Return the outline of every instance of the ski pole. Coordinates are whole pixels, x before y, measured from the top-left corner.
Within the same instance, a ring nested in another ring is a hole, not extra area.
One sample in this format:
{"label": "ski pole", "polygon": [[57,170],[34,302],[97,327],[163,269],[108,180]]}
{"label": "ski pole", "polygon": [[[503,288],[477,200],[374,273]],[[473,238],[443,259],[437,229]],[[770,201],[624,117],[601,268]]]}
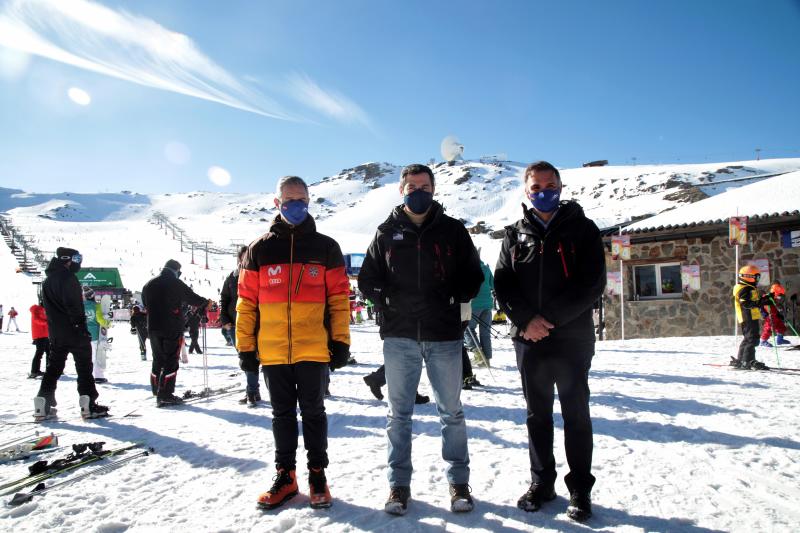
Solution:
{"label": "ski pole", "polygon": [[210,390],[209,386],[208,371],[207,347],[206,340],[206,325],[203,321],[202,326],[203,362],[204,391],[204,392],[208,393]]}
{"label": "ski pole", "polygon": [[[793,332],[795,336],[800,336],[793,326],[792,323],[787,320],[786,322],[785,320],[785,324],[788,325]],[[769,298],[772,304],[777,308],[778,308],[777,304],[776,304],[771,296]]]}
{"label": "ski pole", "polygon": [[15,506],[30,502],[34,496],[42,495],[49,491],[62,486],[68,485],[87,477],[95,474],[108,472],[117,468],[122,465],[139,457],[146,456],[154,452],[154,448],[149,448],[125,458],[114,461],[69,479],[59,482],[47,487],[42,482],[38,485],[29,493],[18,493],[9,501],[9,505]]}
{"label": "ski pole", "polygon": [[472,316],[478,323],[488,327],[492,334],[493,338],[500,340],[502,338],[506,338],[507,335],[502,334],[499,330],[495,329],[492,325],[483,320],[475,314],[473,312]]}
{"label": "ski pole", "polygon": [[478,343],[476,338],[472,331],[467,327],[466,329],[469,333],[471,339],[474,344],[476,352],[479,356],[488,371],[493,382],[496,383],[496,381],[491,371],[490,365],[484,354],[482,349]]}

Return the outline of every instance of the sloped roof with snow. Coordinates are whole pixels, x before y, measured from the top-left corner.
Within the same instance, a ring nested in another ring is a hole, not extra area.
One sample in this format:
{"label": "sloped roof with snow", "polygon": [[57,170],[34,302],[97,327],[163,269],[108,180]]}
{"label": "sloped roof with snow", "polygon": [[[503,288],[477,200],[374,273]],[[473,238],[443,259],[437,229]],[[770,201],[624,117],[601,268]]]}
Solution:
{"label": "sloped roof with snow", "polygon": [[633,223],[623,229],[623,233],[639,233],[712,224],[726,223],[731,216],[747,216],[754,220],[782,216],[800,216],[800,171],[794,171],[740,187],[736,187],[712,197],[673,209]]}

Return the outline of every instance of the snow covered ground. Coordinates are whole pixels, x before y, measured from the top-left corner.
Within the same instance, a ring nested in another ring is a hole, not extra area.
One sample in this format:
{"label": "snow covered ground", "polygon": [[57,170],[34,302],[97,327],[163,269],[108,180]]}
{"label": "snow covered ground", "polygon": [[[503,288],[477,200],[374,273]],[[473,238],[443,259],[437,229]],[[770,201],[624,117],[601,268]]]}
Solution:
{"label": "snow covered ground", "polygon": [[[462,393],[468,426],[475,511],[464,515],[451,514],[440,449],[439,425],[433,404],[418,406],[414,424],[412,503],[406,517],[390,517],[381,510],[387,494],[385,428],[386,404],[373,398],[361,378],[381,364],[381,342],[372,323],[353,327],[353,354],[359,363],[332,375],[332,397],[326,403],[329,425],[329,482],[335,501],[330,510],[312,510],[302,494],[280,509],[265,513],[255,508],[256,495],[269,488],[274,469],[269,407],[253,409],[238,405],[238,394],[169,410],[156,409],[148,387],[148,362],[142,362],[127,323],[113,326],[114,347],[109,360],[109,384],[100,385],[101,399],[117,417],[86,422],[79,418],[74,370],[70,362],[57,393],[62,423],[8,424],[29,419],[38,382],[25,378],[33,351],[28,333],[0,334],[0,443],[37,429],[57,432],[63,444],[103,440],[108,446],[133,440],[155,448],[156,453],[108,473],[47,494],[17,508],[0,507],[0,531],[191,531],[582,531],[793,531],[800,522],[800,414],[797,407],[798,374],[736,371],[701,364],[726,361],[735,348],[731,336],[600,342],[591,375],[595,447],[594,516],[586,526],[573,523],[565,516],[566,490],[559,477],[558,499],[537,513],[520,512],[514,505],[529,483],[524,404],[510,340],[496,341],[494,380],[481,368],[477,376],[487,387]],[[218,330],[208,330],[209,373],[212,387],[242,382],[233,348],[224,347]],[[179,391],[202,388],[202,358],[194,354],[179,373]],[[557,413],[556,455],[560,476],[566,473],[560,417]],[[26,474],[25,463],[0,465],[0,481]],[[784,367],[800,367],[800,352],[782,351],[779,356]],[[302,491],[307,494],[305,464],[301,443],[298,465]],[[759,347],[759,358],[775,366],[775,353]],[[425,376],[420,391],[431,393]],[[118,418],[136,408],[132,417]]]}

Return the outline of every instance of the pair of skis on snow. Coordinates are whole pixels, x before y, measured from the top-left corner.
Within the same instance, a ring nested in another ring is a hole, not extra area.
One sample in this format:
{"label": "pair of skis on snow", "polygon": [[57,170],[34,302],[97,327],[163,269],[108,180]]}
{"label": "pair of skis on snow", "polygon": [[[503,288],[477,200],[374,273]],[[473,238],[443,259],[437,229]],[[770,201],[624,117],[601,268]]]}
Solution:
{"label": "pair of skis on snow", "polygon": [[29,458],[35,455],[52,451],[58,448],[58,438],[53,432],[48,435],[41,436],[37,433],[28,435],[0,444],[0,463],[5,463]]}
{"label": "pair of skis on snow", "polygon": [[[90,476],[109,472],[139,457],[147,456],[155,451],[151,448],[145,448],[138,452],[120,459],[106,462],[105,459],[121,454],[129,450],[140,447],[138,443],[123,446],[109,450],[102,450],[103,443],[88,443],[79,445],[73,445],[73,452],[65,457],[50,462],[46,461],[40,461],[29,466],[29,474],[21,478],[0,484],[0,495],[15,494],[8,504],[14,506],[29,502],[36,496],[44,494],[54,489],[71,484]],[[48,479],[93,463],[102,463],[99,467],[47,487],[44,482]],[[31,492],[15,492],[21,489],[32,485],[36,485]]]}

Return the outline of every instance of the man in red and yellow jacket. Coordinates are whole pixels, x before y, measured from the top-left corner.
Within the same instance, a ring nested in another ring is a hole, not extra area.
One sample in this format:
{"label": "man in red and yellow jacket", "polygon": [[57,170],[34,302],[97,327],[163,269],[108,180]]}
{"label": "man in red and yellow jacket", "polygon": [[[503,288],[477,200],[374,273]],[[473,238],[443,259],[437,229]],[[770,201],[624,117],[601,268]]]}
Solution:
{"label": "man in red and yellow jacket", "polygon": [[308,215],[308,189],[302,178],[290,176],[280,179],[275,204],[280,210],[268,233],[251,243],[243,259],[238,282],[238,299],[236,309],[236,344],[242,371],[257,371],[260,363],[267,381],[273,413],[272,429],[275,442],[275,462],[277,471],[272,488],[258,498],[258,506],[267,509],[275,508],[297,494],[296,459],[298,432],[296,408],[299,403],[303,427],[303,435],[308,461],[311,507],[330,507],[331,499],[324,472],[328,464],[327,447],[327,422],[324,401],[329,366],[334,369],[345,365],[349,357],[349,284],[340,247],[333,239],[317,232],[313,218]]}
{"label": "man in red and yellow jacket", "polygon": [[31,365],[31,370],[28,377],[35,378],[44,376],[44,372],[41,371],[41,362],[43,354],[46,357],[45,362],[49,356],[49,344],[47,318],[45,310],[41,303],[30,306],[31,320],[31,331],[33,344],[37,347]]}

